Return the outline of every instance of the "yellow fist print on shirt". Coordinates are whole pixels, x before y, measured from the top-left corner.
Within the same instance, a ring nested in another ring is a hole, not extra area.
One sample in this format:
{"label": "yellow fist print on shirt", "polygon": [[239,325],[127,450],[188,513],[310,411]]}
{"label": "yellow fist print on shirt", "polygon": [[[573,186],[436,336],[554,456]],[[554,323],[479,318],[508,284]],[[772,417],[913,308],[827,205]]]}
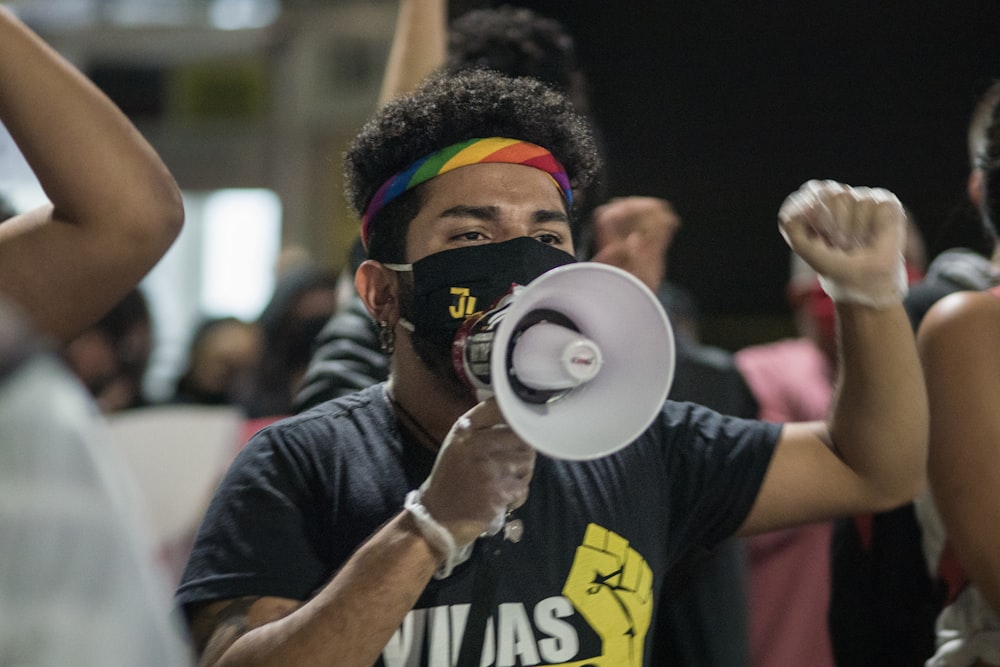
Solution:
{"label": "yellow fist print on shirt", "polygon": [[592,665],[596,667],[641,667],[645,638],[650,625],[653,606],[653,582],[652,573],[646,561],[620,536],[595,524],[589,524],[583,542],[579,547],[563,592],[603,641],[602,656],[598,659],[590,659],[572,663],[564,663],[565,667]]}
{"label": "yellow fist print on shirt", "polygon": [[[501,602],[485,630],[481,667],[512,667],[516,665],[534,665],[550,667],[642,667],[645,642],[653,612],[653,576],[647,561],[619,535],[595,524],[589,523],[561,591],[530,605],[519,602]],[[460,647],[470,606],[466,603],[412,610],[383,652],[385,667],[409,667],[422,664],[445,667],[453,665]],[[583,653],[577,629],[587,625],[600,640],[599,655]]]}

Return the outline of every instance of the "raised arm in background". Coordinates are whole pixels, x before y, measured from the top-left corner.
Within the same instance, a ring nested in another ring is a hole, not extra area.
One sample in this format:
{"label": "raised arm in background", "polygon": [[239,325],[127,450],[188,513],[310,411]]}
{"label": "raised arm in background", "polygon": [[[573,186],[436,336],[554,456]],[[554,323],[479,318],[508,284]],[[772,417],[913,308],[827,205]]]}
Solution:
{"label": "raised arm in background", "polygon": [[398,94],[410,92],[427,76],[444,63],[447,37],[447,4],[445,0],[400,0],[399,11],[379,98],[380,105]]}
{"label": "raised arm in background", "polygon": [[130,291],[165,253],[183,226],[183,207],[177,185],[160,158],[118,108],[92,82],[8,11],[0,6],[0,118],[33,171],[51,203],[0,223],[0,290],[25,311],[40,331],[65,341],[94,322]]}

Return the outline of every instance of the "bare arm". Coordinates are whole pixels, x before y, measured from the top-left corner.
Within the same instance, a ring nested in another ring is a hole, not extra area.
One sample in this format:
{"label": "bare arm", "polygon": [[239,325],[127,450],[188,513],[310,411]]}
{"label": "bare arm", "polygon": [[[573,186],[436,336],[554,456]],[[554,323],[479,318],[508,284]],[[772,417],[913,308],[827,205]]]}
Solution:
{"label": "bare arm", "polygon": [[4,9],[0,7],[0,117],[32,169],[52,204],[23,214],[0,224],[0,290],[26,310],[40,329],[65,341],[99,318],[139,282],[167,250],[182,226],[183,210],[177,185],[155,152],[114,104],[77,70]]}
{"label": "bare arm", "polygon": [[926,398],[910,325],[902,306],[883,310],[858,306],[839,306],[841,362],[833,409],[827,423],[787,424],[783,432],[757,501],[741,531],[748,534],[841,516],[889,509],[911,500],[924,485],[927,431]]}
{"label": "bare arm", "polygon": [[783,208],[783,230],[791,245],[824,276],[837,284],[827,286],[837,294],[839,370],[830,417],[825,424],[786,424],[757,501],[741,531],[748,533],[857,513],[886,510],[912,500],[925,486],[928,430],[928,411],[924,383],[911,327],[902,305],[902,243],[905,235],[903,208],[889,193],[862,188],[854,190],[838,184],[811,182],[790,198],[790,209]]}
{"label": "bare arm", "polygon": [[440,559],[416,528],[410,516],[404,513],[397,516],[360,548],[330,582],[313,598],[305,603],[275,597],[245,598],[215,602],[196,609],[192,615],[192,632],[203,666],[333,665],[344,667],[372,665],[426,586]]}
{"label": "bare arm", "polygon": [[945,298],[931,309],[921,325],[918,336],[920,355],[926,373],[931,414],[929,473],[932,493],[955,553],[972,580],[981,591],[995,613],[1000,614],[1000,533],[995,529],[1000,523],[1000,504],[995,496],[1000,483],[1000,347],[996,344],[1000,327],[1000,301],[993,295],[982,293],[959,293]]}
{"label": "bare arm", "polygon": [[380,105],[397,95],[410,92],[426,77],[443,64],[445,60],[447,35],[447,0],[400,0],[399,12],[379,99]]}

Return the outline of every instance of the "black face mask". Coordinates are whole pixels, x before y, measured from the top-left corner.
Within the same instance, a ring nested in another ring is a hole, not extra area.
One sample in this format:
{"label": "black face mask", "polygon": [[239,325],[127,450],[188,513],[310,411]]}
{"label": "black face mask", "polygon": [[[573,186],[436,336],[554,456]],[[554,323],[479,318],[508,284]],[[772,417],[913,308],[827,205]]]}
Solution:
{"label": "black face mask", "polygon": [[430,340],[438,340],[449,343],[463,322],[472,315],[488,309],[511,290],[513,285],[526,285],[546,271],[577,261],[568,253],[529,237],[519,237],[508,241],[471,246],[443,251],[426,256],[411,265],[385,264],[387,268],[397,271],[413,271],[413,285],[412,322],[403,323],[417,335]]}

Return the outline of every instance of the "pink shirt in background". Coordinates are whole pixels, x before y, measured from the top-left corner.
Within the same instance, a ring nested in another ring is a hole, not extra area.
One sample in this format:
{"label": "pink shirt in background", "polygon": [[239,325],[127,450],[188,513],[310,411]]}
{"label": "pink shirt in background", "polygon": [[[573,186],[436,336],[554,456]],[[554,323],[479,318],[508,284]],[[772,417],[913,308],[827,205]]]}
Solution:
{"label": "pink shirt in background", "polygon": [[[748,591],[751,667],[787,667],[791,665],[809,665],[813,667],[834,667],[827,617],[830,595],[830,546],[832,523],[822,522],[745,538],[748,558]],[[832,371],[826,358],[812,341],[801,338],[748,347],[735,353],[735,361],[760,406],[759,418],[774,422],[825,420],[832,398]]]}

